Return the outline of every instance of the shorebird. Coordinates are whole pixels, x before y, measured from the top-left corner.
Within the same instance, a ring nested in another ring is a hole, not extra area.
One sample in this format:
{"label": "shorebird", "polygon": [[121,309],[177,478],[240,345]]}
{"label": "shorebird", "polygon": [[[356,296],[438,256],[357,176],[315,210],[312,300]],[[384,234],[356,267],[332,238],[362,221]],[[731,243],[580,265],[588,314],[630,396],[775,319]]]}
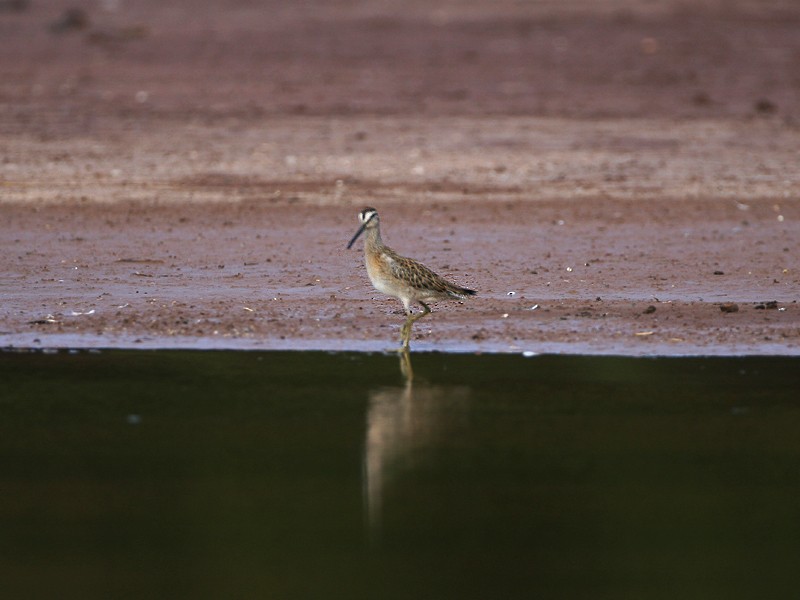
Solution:
{"label": "shorebird", "polygon": [[[458,286],[448,281],[417,261],[401,256],[383,243],[380,231],[380,221],[377,210],[368,206],[360,212],[358,217],[361,225],[346,248],[350,249],[360,235],[366,231],[364,247],[367,272],[372,285],[379,291],[389,296],[398,298],[403,304],[407,317],[401,329],[401,351],[407,351],[412,327],[415,322],[432,311],[426,302],[451,299],[463,299],[475,295],[476,291]],[[421,312],[414,313],[411,309],[413,302],[423,307]]]}

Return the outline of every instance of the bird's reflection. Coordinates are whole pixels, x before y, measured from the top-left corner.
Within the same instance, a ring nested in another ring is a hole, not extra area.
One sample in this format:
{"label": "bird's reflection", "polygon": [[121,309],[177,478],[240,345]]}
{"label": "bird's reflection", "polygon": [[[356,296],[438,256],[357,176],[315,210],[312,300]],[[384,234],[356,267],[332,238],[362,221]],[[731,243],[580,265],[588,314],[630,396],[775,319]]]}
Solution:
{"label": "bird's reflection", "polygon": [[413,379],[413,370],[410,355],[408,348],[404,348],[399,351],[400,365],[400,371],[406,382],[407,387],[410,386]]}
{"label": "bird's reflection", "polygon": [[422,381],[414,381],[410,355],[408,351],[400,351],[400,369],[404,379],[404,386],[377,388],[369,393],[364,461],[364,478],[363,485],[367,525],[370,538],[373,543],[378,543],[381,538],[384,500],[391,487],[402,485],[402,475],[421,465],[431,454],[448,433],[465,423],[469,387],[463,386],[434,386]]}

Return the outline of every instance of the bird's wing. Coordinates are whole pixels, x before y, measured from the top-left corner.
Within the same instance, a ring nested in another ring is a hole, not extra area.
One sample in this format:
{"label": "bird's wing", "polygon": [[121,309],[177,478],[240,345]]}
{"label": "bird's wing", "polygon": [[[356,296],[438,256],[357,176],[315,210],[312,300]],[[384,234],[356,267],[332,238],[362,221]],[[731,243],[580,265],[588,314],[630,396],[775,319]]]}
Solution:
{"label": "bird's wing", "polygon": [[393,276],[403,281],[408,285],[416,289],[423,290],[445,294],[452,294],[458,289],[453,285],[424,265],[414,260],[391,253],[389,264]]}

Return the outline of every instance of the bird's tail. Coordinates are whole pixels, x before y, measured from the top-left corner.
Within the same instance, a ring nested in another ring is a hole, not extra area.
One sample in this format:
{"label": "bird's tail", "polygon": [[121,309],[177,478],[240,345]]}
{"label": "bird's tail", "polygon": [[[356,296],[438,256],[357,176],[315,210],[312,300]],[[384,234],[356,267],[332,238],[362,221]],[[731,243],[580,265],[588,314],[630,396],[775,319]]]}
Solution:
{"label": "bird's tail", "polygon": [[476,291],[471,289],[459,287],[454,285],[452,290],[448,290],[452,296],[462,299],[472,296],[476,295],[477,293]]}

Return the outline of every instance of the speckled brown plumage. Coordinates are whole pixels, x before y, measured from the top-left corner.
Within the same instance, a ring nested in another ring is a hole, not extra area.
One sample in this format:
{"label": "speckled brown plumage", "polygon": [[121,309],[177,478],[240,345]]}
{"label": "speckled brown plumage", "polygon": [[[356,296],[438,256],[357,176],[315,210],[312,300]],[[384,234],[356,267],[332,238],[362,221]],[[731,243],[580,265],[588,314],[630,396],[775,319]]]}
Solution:
{"label": "speckled brown plumage", "polygon": [[419,295],[435,296],[445,299],[450,298],[463,299],[477,292],[458,286],[446,280],[424,265],[414,260],[401,256],[391,249],[384,245],[383,250],[384,259],[388,263],[392,277],[402,281],[415,290]]}

